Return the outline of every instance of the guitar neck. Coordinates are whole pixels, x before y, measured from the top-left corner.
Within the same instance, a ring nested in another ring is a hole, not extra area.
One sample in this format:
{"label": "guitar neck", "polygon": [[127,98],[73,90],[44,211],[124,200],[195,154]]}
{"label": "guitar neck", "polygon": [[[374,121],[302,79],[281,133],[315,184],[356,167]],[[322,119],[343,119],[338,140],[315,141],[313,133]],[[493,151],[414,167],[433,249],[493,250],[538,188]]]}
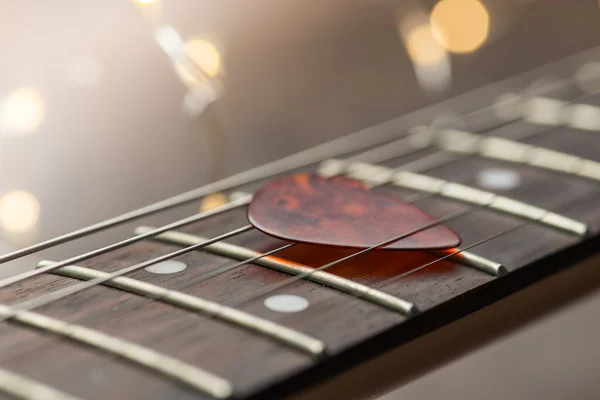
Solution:
{"label": "guitar neck", "polygon": [[[270,181],[271,177],[227,188],[224,203],[195,222],[177,227],[119,249],[1,288],[0,315],[10,323],[1,325],[0,360],[10,373],[0,380],[8,393],[25,398],[15,376],[42,390],[59,390],[58,398],[177,398],[181,399],[242,398],[280,398],[312,386],[393,349],[404,349],[462,318],[596,254],[600,216],[597,200],[600,173],[598,137],[599,94],[579,92],[575,85],[559,96],[523,96],[514,98],[515,103],[492,106],[510,88],[525,87],[529,81],[557,68],[554,64],[375,127],[367,132],[373,143],[296,169],[326,176],[341,175],[360,180],[374,189],[404,199],[440,220],[463,239],[459,248],[444,252],[373,251],[321,270],[314,270],[353,254],[352,250],[290,244],[249,228],[243,193],[251,194]],[[36,306],[38,298],[71,285],[107,276],[103,284]],[[198,245],[238,228],[238,234],[144,268],[144,263],[188,246]],[[597,49],[560,63],[560,70],[570,73],[599,54]],[[451,110],[465,117],[432,127],[430,121],[441,110]],[[508,318],[520,303],[514,300],[494,315]],[[154,230],[140,225],[135,234],[144,235]],[[118,271],[140,265],[126,274]],[[116,271],[123,276],[108,278]],[[457,342],[465,338],[449,335]]]}

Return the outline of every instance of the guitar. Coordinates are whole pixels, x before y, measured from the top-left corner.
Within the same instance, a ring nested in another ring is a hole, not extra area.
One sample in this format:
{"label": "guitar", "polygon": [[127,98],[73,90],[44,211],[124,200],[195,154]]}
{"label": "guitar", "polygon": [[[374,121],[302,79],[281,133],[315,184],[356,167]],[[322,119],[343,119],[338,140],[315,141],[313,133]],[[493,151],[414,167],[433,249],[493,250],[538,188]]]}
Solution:
{"label": "guitar", "polygon": [[[128,237],[57,260],[41,260],[36,268],[0,280],[1,357],[0,395],[11,399],[171,399],[366,398],[384,392],[598,287],[597,251],[600,216],[598,212],[600,93],[565,81],[568,90],[557,96],[515,90],[507,95],[507,88],[525,88],[540,76],[561,69],[569,76],[600,58],[600,50],[593,49],[583,53],[263,165],[87,227],[0,255],[0,262],[6,263],[125,224],[132,229]],[[150,226],[141,219],[211,198],[217,192],[223,200],[180,219]],[[452,120],[432,124],[436,116],[449,109],[460,113]]]}

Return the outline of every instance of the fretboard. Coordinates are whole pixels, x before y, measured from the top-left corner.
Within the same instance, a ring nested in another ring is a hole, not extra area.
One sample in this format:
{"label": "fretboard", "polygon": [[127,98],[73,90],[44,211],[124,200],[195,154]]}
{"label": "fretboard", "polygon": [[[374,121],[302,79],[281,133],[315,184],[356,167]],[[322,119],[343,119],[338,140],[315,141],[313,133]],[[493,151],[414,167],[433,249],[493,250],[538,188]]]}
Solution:
{"label": "fretboard", "polygon": [[[408,342],[479,309],[595,253],[600,220],[598,201],[600,182],[600,95],[577,88],[569,79],[578,66],[599,56],[593,51],[375,127],[349,139],[361,138],[368,145],[334,154],[293,170],[316,172],[323,176],[344,175],[408,201],[436,218],[458,215],[443,222],[462,237],[461,247],[449,252],[405,252],[373,251],[323,270],[313,270],[351,254],[353,250],[327,249],[299,245],[261,256],[290,243],[271,238],[254,228],[165,262],[139,269],[24,312],[16,308],[73,284],[90,281],[248,225],[245,197],[272,180],[271,176],[245,184],[222,188],[227,200],[196,223],[186,224],[122,248],[6,286],[0,294],[0,317],[8,321],[0,327],[0,390],[18,398],[29,398],[26,384],[62,399],[142,398],[147,399],[280,398]],[[566,89],[558,92],[525,94],[518,91],[549,71],[565,73]],[[140,220],[135,234],[145,235],[155,229]],[[442,111],[460,116],[444,123],[435,118]],[[498,103],[509,91],[515,93],[512,104]]]}

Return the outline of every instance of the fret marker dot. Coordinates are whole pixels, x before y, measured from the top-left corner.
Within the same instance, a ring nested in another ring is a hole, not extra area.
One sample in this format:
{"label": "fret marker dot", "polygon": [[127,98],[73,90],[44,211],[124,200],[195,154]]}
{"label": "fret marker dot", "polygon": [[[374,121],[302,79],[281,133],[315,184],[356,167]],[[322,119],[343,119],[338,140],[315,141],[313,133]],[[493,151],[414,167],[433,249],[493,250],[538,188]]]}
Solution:
{"label": "fret marker dot", "polygon": [[294,313],[302,311],[308,308],[309,304],[308,300],[301,296],[284,294],[285,295],[276,295],[268,297],[264,302],[265,306],[269,309],[275,311],[285,313]]}
{"label": "fret marker dot", "polygon": [[169,260],[162,262],[146,267],[145,270],[152,273],[159,274],[170,274],[180,272],[187,268],[187,264],[183,262],[174,260]]}
{"label": "fret marker dot", "polygon": [[510,190],[520,185],[520,174],[514,170],[501,168],[487,168],[489,169],[484,169],[478,172],[476,176],[477,185],[483,188],[493,190]]}

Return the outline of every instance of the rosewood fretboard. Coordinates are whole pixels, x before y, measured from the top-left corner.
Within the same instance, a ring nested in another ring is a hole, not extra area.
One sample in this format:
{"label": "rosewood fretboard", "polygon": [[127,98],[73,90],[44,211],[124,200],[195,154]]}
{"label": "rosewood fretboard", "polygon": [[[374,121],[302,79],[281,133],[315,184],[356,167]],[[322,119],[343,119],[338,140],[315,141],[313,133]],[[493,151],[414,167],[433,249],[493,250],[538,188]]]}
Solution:
{"label": "rosewood fretboard", "polygon": [[[407,273],[440,257],[440,253],[412,252],[371,252],[256,298],[256,292],[318,267],[350,254],[352,250],[296,245],[245,266],[223,271],[223,267],[288,244],[253,229],[225,241],[237,247],[215,246],[178,257],[188,268],[171,274],[158,274],[142,269],[104,286],[97,286],[21,315],[13,316],[10,308],[0,308],[0,316],[8,319],[0,328],[0,369],[80,398],[207,399],[232,395],[242,398],[275,398],[289,394],[448,323],[594,253],[600,222],[599,192],[600,182],[600,127],[575,118],[573,104],[546,102],[540,98],[529,100],[534,113],[557,105],[566,114],[558,120],[536,114],[521,114],[510,120],[499,120],[489,108],[468,114],[458,122],[423,130],[438,111],[450,109],[465,115],[483,102],[490,104],[509,88],[522,87],[543,72],[537,71],[382,125],[375,136],[396,132],[383,148],[380,144],[300,169],[327,175],[339,174],[361,179],[378,190],[410,200],[437,219],[464,208],[473,210],[445,224],[460,235],[464,252],[411,274]],[[237,208],[161,236],[156,241],[146,240],[55,272],[72,277],[45,274],[2,289],[0,304],[13,305],[97,276],[94,271],[113,272],[248,224],[245,206]],[[520,182],[501,191],[481,186],[481,171],[516,171]],[[296,295],[306,300],[303,311],[287,314],[265,306],[265,299],[276,294]],[[583,93],[574,88],[561,100],[594,106],[586,111],[600,114],[600,95]],[[596,51],[562,63],[561,69],[568,70],[598,56]],[[252,193],[271,180],[267,179],[229,191],[233,199],[240,192]],[[73,326],[57,324],[34,313],[90,329],[73,331]],[[515,229],[471,248],[472,244],[511,228]],[[15,376],[1,378],[14,388]]]}

